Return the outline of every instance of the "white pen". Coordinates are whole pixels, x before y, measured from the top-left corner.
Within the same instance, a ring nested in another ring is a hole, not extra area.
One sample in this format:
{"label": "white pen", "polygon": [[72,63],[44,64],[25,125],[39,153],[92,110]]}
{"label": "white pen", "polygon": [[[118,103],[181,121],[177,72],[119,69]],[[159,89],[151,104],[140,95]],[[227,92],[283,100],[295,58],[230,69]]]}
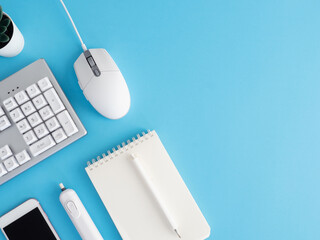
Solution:
{"label": "white pen", "polygon": [[137,155],[135,154],[131,154],[134,165],[146,184],[153,196],[157,202],[163,213],[166,217],[173,230],[178,236],[180,239],[181,237],[181,236],[178,231],[178,226],[176,222],[174,220],[171,214],[164,203],[161,197],[156,188],[148,177],[146,173],[139,162],[139,159]]}

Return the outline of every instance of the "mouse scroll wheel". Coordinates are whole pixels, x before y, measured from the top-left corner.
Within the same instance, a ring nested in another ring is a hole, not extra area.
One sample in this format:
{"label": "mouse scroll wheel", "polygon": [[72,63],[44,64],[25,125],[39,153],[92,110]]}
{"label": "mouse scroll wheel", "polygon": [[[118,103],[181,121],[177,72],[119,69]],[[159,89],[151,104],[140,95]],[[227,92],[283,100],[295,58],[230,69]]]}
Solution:
{"label": "mouse scroll wheel", "polygon": [[91,56],[87,58],[87,60],[91,68],[92,67],[96,65],[96,64],[93,58],[93,56],[92,58]]}
{"label": "mouse scroll wheel", "polygon": [[92,56],[89,56],[86,58],[93,73],[96,77],[98,77],[102,74],[101,73]]}

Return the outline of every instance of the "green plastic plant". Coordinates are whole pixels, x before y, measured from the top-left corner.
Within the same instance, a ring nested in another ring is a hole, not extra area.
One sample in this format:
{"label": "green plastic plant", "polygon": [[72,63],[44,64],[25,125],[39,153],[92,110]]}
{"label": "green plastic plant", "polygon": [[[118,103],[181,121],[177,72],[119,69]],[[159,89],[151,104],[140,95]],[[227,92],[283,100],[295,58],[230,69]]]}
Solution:
{"label": "green plastic plant", "polygon": [[10,39],[8,35],[6,34],[8,26],[9,26],[11,22],[9,18],[5,18],[3,19],[4,14],[3,13],[1,5],[0,7],[0,43],[5,43],[9,41]]}

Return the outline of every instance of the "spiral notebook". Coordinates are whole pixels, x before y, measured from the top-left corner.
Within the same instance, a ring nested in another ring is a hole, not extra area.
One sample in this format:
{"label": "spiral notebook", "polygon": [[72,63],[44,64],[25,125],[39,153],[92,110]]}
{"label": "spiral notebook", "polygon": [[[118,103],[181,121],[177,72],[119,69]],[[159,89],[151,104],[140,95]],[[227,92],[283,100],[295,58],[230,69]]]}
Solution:
{"label": "spiral notebook", "polygon": [[[207,222],[173,163],[155,131],[144,133],[118,146],[100,157],[88,164],[86,171],[106,208],[115,224],[121,236],[125,240],[176,240],[180,239],[185,240],[203,240],[208,238],[210,234],[210,228]],[[148,174],[153,183],[178,225],[181,238],[173,231],[164,215],[143,180],[138,174],[130,160],[131,154],[138,154],[140,162],[142,166]]]}

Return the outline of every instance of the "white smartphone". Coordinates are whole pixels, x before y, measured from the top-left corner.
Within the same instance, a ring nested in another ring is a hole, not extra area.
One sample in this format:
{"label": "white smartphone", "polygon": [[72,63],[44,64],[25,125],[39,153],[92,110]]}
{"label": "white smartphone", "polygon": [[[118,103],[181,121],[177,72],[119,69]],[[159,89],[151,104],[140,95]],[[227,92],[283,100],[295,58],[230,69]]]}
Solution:
{"label": "white smartphone", "polygon": [[45,240],[60,240],[59,236],[54,229],[47,216],[37,200],[35,199],[30,199],[25,202],[1,217],[0,218],[0,227],[2,231],[8,240]]}

